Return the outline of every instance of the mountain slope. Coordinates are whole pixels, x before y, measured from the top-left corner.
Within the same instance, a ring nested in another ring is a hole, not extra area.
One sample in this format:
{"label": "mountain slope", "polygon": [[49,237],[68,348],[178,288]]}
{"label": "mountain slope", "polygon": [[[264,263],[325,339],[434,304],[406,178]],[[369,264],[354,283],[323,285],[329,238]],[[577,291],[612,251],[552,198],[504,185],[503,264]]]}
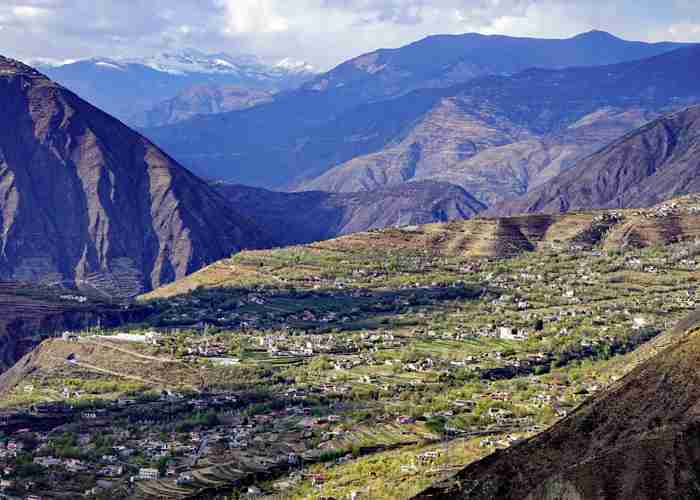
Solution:
{"label": "mountain slope", "polygon": [[[419,109],[411,102],[417,98],[415,93],[390,101],[374,104],[371,110],[364,110],[365,120],[353,129],[354,151],[366,150],[343,163],[341,157],[333,158],[339,165],[300,187],[317,189],[351,191],[372,183],[395,184],[410,179],[430,179],[443,180],[461,185],[482,201],[490,204],[505,198],[521,195],[573,163],[662,113],[700,100],[696,76],[689,68],[700,62],[700,47],[680,50],[650,59],[611,66],[557,70],[529,70],[511,77],[485,77],[461,86],[434,92],[430,103]],[[383,131],[383,146],[372,132],[379,115],[391,121],[396,114],[393,109],[412,106],[420,115],[402,120],[394,129]],[[347,137],[339,134],[334,141],[326,137],[308,140],[303,149],[313,154],[317,143],[327,150],[348,151]],[[343,130],[334,124],[327,130]],[[342,116],[337,122],[346,121],[348,117]]]}
{"label": "mountain slope", "polygon": [[[700,238],[700,196],[694,195],[673,200],[652,208],[641,210],[596,211],[567,214],[538,214],[492,219],[477,217],[471,219],[358,233],[305,246],[303,250],[319,256],[326,252],[337,255],[360,253],[372,249],[381,252],[418,252],[448,259],[456,257],[464,259],[513,257],[528,252],[549,253],[572,249],[589,249],[598,248],[604,251],[618,251],[624,248],[639,248],[661,246],[684,241],[693,241]],[[240,282],[241,277],[259,273],[256,255],[270,254],[270,251],[244,253],[241,258],[224,259],[150,293],[148,298],[166,298],[191,291],[198,287],[227,287]],[[241,261],[252,264],[242,266]]]}
{"label": "mountain slope", "polygon": [[391,227],[469,219],[486,208],[461,188],[449,184],[426,181],[366,192],[345,194],[318,192],[284,193],[237,185],[217,184],[216,188],[234,208],[243,213],[247,210],[254,209],[256,223],[268,233],[275,235],[275,244],[282,245],[309,243],[351,233]]}
{"label": "mountain slope", "polygon": [[667,116],[650,123],[583,160],[570,170],[561,174],[523,198],[504,203],[490,211],[494,215],[541,212],[549,213],[596,208],[608,208],[647,207],[676,196],[700,191],[700,106],[695,106]]}
{"label": "mountain slope", "polygon": [[198,114],[212,114],[245,109],[272,100],[272,93],[268,91],[250,89],[234,86],[196,85],[183,91],[173,98],[158,104],[142,113],[137,114],[129,118],[129,122],[139,126],[151,127],[171,124],[186,120]]}
{"label": "mountain slope", "polygon": [[566,419],[541,434],[507,450],[498,452],[465,468],[445,484],[437,485],[416,496],[415,500],[450,499],[605,500],[696,499],[700,493],[700,458],[698,454],[700,443],[700,380],[697,369],[700,359],[700,334],[695,317],[695,328],[628,375],[604,393],[585,403]]}
{"label": "mountain slope", "polygon": [[[243,111],[198,118],[171,126],[147,130],[147,134],[186,164],[213,177],[266,186],[295,186],[307,189],[351,191],[360,186],[364,189],[411,180],[432,179],[440,173],[440,180],[459,183],[483,202],[511,193],[488,190],[489,173],[474,174],[469,159],[492,148],[541,142],[533,154],[507,150],[497,166],[520,163],[527,173],[516,178],[520,182],[537,176],[542,169],[559,173],[557,160],[543,160],[540,166],[530,168],[530,156],[559,156],[545,145],[561,149],[576,146],[578,138],[569,139],[572,125],[596,115],[603,130],[612,123],[621,134],[667,110],[697,102],[699,93],[694,67],[700,62],[700,49],[692,46],[648,59],[609,66],[571,68],[558,70],[532,69],[510,76],[486,76],[449,88],[428,88],[376,102],[349,105],[332,93],[304,89],[278,96],[274,102]],[[601,141],[612,137],[590,130],[584,145],[564,157],[566,165],[604,145]],[[329,178],[309,183],[333,168]],[[468,183],[460,180],[474,176],[475,182]]]}
{"label": "mountain slope", "polygon": [[120,305],[102,302],[94,298],[82,297],[65,293],[60,290],[40,287],[23,283],[0,282],[0,373],[11,366],[22,356],[31,350],[42,337],[58,333],[63,330],[85,328],[100,324],[106,327],[115,327],[129,321],[141,321],[147,314],[147,310],[136,308],[125,308]]}
{"label": "mountain slope", "polygon": [[96,288],[115,295],[134,295],[185,275],[238,249],[268,243],[255,225],[232,212],[223,198],[145,139],[108,115],[93,107],[31,68],[10,59],[0,58],[0,117],[9,124],[0,135],[0,212],[1,235],[0,278],[36,282],[63,282],[83,288]]}

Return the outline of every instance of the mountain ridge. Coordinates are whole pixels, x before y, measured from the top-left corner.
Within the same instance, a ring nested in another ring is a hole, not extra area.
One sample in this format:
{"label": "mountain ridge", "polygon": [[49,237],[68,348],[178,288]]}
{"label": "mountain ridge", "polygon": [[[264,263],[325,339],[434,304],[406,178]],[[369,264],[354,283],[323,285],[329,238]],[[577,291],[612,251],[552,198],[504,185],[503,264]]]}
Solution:
{"label": "mountain ridge", "polygon": [[[367,169],[376,170],[375,159],[365,157],[401,145],[400,152],[407,158],[396,160],[401,168],[409,166],[411,142],[400,143],[412,133],[414,125],[424,120],[445,101],[453,100],[460,113],[448,114],[466,129],[443,154],[456,157],[450,164],[460,164],[461,144],[477,143],[482,138],[469,132],[471,127],[494,127],[499,133],[513,128],[517,139],[507,138],[507,143],[517,144],[520,132],[541,138],[604,108],[619,107],[622,111],[641,106],[644,113],[654,113],[696,102],[697,89],[691,67],[698,49],[692,46],[652,58],[610,66],[582,67],[561,70],[547,69],[530,69],[512,76],[486,76],[446,88],[424,88],[396,97],[347,106],[342,95],[311,90],[305,87],[297,91],[281,94],[272,102],[248,110],[198,118],[168,127],[149,129],[144,132],[198,172],[208,171],[214,177],[253,185],[279,188],[291,186],[327,190],[342,190],[334,182],[307,184],[325,173],[352,161],[359,161],[357,177],[364,176]],[[442,153],[438,153],[430,168],[439,170]],[[623,132],[638,126],[639,122],[633,120]],[[514,162],[523,161],[519,154],[511,154]],[[473,186],[460,184],[473,194]],[[641,78],[652,79],[645,86]],[[591,97],[581,101],[582,93]],[[616,72],[614,78],[607,76],[611,71]],[[514,107],[515,101],[527,103]],[[247,167],[255,161],[256,169]],[[593,151],[603,145],[595,143]],[[546,104],[545,109],[533,108]],[[587,149],[580,154],[593,152]]]}
{"label": "mountain ridge", "polygon": [[276,92],[294,88],[316,74],[308,64],[296,64],[292,61],[283,60],[278,63],[268,64],[253,56],[242,56],[236,57],[221,53],[209,54],[191,50],[184,50],[179,53],[167,53],[151,57],[118,59],[101,57],[71,61],[58,64],[40,64],[39,68],[49,77],[68,88],[97,107],[131,125],[142,125],[134,118],[195,85],[232,86],[243,87],[252,91]]}
{"label": "mountain ridge", "polygon": [[671,197],[699,191],[700,163],[697,158],[700,150],[700,105],[696,105],[653,121],[611,143],[524,197],[504,202],[492,208],[488,213],[494,215],[543,212],[550,213],[593,208],[613,208],[648,207]]}

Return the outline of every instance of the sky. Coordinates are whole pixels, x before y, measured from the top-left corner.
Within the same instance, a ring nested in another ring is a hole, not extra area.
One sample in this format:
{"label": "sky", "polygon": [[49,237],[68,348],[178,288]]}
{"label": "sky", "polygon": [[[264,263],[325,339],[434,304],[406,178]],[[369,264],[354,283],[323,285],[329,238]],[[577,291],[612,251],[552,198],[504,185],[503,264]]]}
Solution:
{"label": "sky", "polygon": [[192,47],[206,52],[250,53],[272,60],[289,57],[310,62],[319,70],[326,70],[347,59],[380,48],[398,47],[432,34],[477,32],[487,34],[564,38],[593,29],[605,30],[623,38],[648,41],[700,41],[700,0],[0,0],[0,54],[28,61],[44,58],[60,60],[94,57],[135,57]]}

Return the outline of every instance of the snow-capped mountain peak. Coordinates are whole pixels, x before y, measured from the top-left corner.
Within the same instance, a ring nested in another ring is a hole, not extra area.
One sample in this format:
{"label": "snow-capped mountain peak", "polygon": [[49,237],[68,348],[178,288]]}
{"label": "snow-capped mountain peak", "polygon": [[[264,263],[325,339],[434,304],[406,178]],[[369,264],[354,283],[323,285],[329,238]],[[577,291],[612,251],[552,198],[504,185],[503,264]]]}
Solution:
{"label": "snow-capped mountain peak", "polygon": [[302,61],[287,57],[281,60],[275,64],[275,67],[290,71],[291,72],[302,73],[314,73],[315,69],[312,65],[304,61]]}
{"label": "snow-capped mountain peak", "polygon": [[280,71],[293,74],[314,72],[311,65],[288,58],[283,60],[276,64],[267,64],[255,55],[238,55],[234,56],[224,53],[207,54],[194,49],[185,49],[177,52],[168,52],[149,57],[132,59],[128,62],[141,64],[156,70],[176,74],[207,73],[213,74],[258,75],[277,75]]}

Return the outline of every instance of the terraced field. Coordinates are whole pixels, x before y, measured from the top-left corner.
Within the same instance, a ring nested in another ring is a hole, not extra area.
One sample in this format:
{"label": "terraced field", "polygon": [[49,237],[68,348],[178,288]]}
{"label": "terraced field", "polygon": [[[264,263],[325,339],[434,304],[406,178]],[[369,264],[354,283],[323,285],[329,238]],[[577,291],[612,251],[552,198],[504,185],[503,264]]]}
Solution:
{"label": "terraced field", "polygon": [[651,209],[602,211],[556,215],[531,215],[497,219],[477,219],[356,234],[310,245],[269,251],[245,252],[227,260],[220,261],[180,281],[165,286],[143,297],[144,300],[171,297],[191,291],[198,287],[208,288],[259,285],[279,286],[287,284],[297,286],[313,287],[317,284],[307,279],[315,274],[322,278],[332,278],[326,274],[329,268],[334,266],[345,271],[337,274],[342,275],[354,268],[380,268],[395,258],[420,258],[428,256],[449,259],[507,258],[530,252],[548,252],[562,250],[574,246],[588,248],[599,244],[604,250],[614,250],[628,247],[647,247],[700,239],[700,218],[695,197],[681,201],[671,202]]}

